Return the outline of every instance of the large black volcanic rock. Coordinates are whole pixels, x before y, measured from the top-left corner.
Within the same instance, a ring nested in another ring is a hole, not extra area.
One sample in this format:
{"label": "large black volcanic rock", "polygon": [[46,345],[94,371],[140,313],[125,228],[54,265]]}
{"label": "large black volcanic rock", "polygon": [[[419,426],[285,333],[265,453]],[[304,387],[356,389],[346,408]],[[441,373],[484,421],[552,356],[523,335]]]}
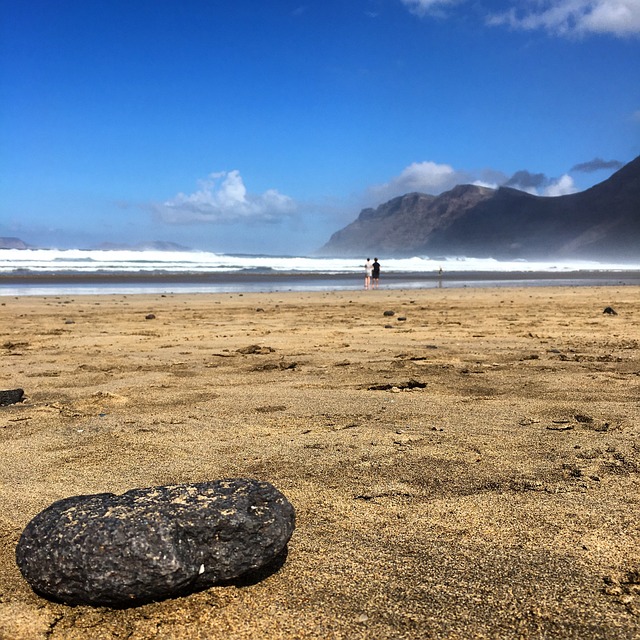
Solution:
{"label": "large black volcanic rock", "polygon": [[356,221],[334,234],[329,241],[318,253],[324,255],[367,256],[460,255],[501,258],[581,258],[619,260],[636,260],[640,252],[640,156],[628,164],[605,181],[583,192],[559,197],[541,197],[505,187],[495,190],[469,185],[459,186],[436,197],[414,193],[396,198],[375,209],[364,209]]}
{"label": "large black volcanic rock", "polygon": [[232,479],[207,483],[174,485],[131,490],[121,496],[107,493],[72,497],[54,503],[35,517],[26,527],[16,548],[16,561],[23,575],[37,593],[68,604],[128,606],[185,594],[207,588],[217,583],[247,575],[267,566],[283,552],[294,529],[294,509],[282,493],[268,483],[245,479]]}
{"label": "large black volcanic rock", "polygon": [[0,390],[0,406],[5,406],[22,402],[24,398],[24,390],[20,388],[9,390]]}

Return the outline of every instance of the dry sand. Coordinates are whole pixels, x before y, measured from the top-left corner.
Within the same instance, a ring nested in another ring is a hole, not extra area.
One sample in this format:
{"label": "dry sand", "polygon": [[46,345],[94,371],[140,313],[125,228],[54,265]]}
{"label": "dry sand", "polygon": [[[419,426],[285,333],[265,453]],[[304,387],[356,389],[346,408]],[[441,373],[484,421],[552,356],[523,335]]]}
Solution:
{"label": "dry sand", "polygon": [[[0,298],[0,389],[25,388],[25,403],[0,408],[0,639],[235,638],[640,638],[640,407],[640,289],[635,287],[570,287],[301,293]],[[251,477],[273,482],[296,506],[297,524],[283,568],[258,582],[218,587],[186,597],[123,610],[54,604],[34,594],[16,568],[14,550],[22,529],[33,516],[54,501],[66,496],[229,477]],[[423,390],[399,390],[412,379],[427,384]],[[619,315],[603,315],[604,307],[613,306]],[[397,389],[369,390],[384,383]]]}

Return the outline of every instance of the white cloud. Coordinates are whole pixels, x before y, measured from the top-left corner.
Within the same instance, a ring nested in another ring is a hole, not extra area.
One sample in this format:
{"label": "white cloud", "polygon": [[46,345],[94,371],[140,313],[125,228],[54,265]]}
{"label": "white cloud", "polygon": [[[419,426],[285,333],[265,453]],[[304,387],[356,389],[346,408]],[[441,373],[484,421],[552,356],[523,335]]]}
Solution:
{"label": "white cloud", "polygon": [[[553,34],[568,36],[596,34],[607,34],[622,37],[640,35],[640,0],[509,0],[512,8],[507,11],[490,15],[487,21],[489,25],[505,25],[515,29],[532,30],[541,29]],[[443,16],[445,8],[468,1],[466,0],[400,0],[412,14],[422,17],[428,15]]]}
{"label": "white cloud", "polygon": [[492,189],[496,189],[500,186],[498,183],[492,182],[488,182],[484,180],[480,179],[476,180],[475,180],[471,183],[474,187],[475,186]]}
{"label": "white cloud", "polygon": [[420,16],[424,16],[428,14],[441,14],[443,8],[451,5],[458,4],[458,0],[401,0],[404,5],[408,8],[411,13]]}
{"label": "white cloud", "polygon": [[433,194],[437,194],[452,188],[458,184],[465,181],[465,175],[456,171],[449,165],[425,161],[426,162],[413,163],[407,167],[397,176],[393,178],[388,182],[371,188],[371,194],[377,201],[384,201],[411,192],[423,192]]}
{"label": "white cloud", "polygon": [[532,10],[523,12],[514,8],[504,13],[492,15],[487,22],[493,25],[505,25],[518,29],[531,30],[542,29],[557,35],[567,35],[608,34],[618,36],[640,35],[640,0],[539,0],[528,4],[533,5]]}
{"label": "white cloud", "polygon": [[546,196],[553,197],[575,193],[578,191],[571,176],[565,174],[556,180],[555,180],[545,188],[542,195]]}
{"label": "white cloud", "polygon": [[163,203],[153,205],[154,212],[165,222],[175,224],[192,223],[196,222],[217,223],[251,221],[263,221],[272,222],[294,213],[298,207],[293,199],[272,188],[259,195],[249,194],[238,170],[233,170],[228,172],[211,173],[206,179],[198,181],[199,189],[188,195],[181,193]]}
{"label": "white cloud", "polygon": [[566,173],[559,178],[549,178],[543,173],[532,173],[527,170],[519,170],[503,183],[505,186],[514,188],[532,195],[537,195],[552,197],[574,193],[578,191],[572,177]]}

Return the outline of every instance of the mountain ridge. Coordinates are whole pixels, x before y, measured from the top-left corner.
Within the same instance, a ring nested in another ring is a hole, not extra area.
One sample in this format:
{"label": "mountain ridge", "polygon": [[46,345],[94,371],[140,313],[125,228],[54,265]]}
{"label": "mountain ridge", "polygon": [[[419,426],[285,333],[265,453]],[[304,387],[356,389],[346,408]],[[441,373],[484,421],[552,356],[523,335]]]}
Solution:
{"label": "mountain ridge", "polygon": [[27,249],[32,247],[19,238],[15,237],[0,237],[0,249]]}
{"label": "mountain ridge", "polygon": [[437,196],[414,192],[397,197],[375,208],[364,209],[355,221],[335,232],[317,254],[324,256],[357,256],[377,254],[392,257],[406,257],[416,255],[465,255],[479,258],[490,257],[498,259],[571,258],[594,259],[637,259],[640,254],[640,155],[604,181],[578,193],[554,197],[537,196],[508,187],[493,189],[472,185],[459,185]]}

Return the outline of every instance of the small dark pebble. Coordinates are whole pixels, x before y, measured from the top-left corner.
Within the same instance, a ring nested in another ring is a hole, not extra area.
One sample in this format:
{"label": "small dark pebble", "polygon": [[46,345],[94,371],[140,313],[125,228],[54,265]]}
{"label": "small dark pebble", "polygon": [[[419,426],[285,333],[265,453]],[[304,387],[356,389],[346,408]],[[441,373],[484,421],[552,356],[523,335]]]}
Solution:
{"label": "small dark pebble", "polygon": [[145,319],[150,320],[152,320],[156,318],[155,314],[151,313],[145,316]]}
{"label": "small dark pebble", "polygon": [[0,391],[0,406],[5,406],[22,402],[24,394],[24,390],[20,388],[16,389],[10,390],[4,390]]}
{"label": "small dark pebble", "polygon": [[254,344],[249,346],[237,349],[236,352],[244,355],[257,354],[266,354],[271,353],[275,351],[275,349],[271,347]]}
{"label": "small dark pebble", "polygon": [[603,314],[613,315],[617,315],[617,313],[612,307],[608,306],[604,309]]}
{"label": "small dark pebble", "polygon": [[375,384],[368,387],[368,390],[391,390],[392,388],[405,389],[411,389],[418,388],[422,389],[426,388],[427,384],[413,379],[409,380],[410,381],[392,384],[392,383]]}
{"label": "small dark pebble", "polygon": [[387,310],[383,312],[383,316],[385,316],[390,317],[395,315],[395,311],[391,310]]}

